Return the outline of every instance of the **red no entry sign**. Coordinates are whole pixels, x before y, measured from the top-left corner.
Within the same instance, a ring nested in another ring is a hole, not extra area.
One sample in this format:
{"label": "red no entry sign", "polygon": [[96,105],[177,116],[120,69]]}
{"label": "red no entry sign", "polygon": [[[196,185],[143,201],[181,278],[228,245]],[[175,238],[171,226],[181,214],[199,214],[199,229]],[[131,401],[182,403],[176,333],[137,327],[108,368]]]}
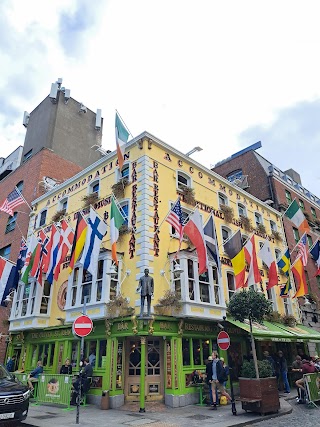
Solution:
{"label": "red no entry sign", "polygon": [[230,338],[227,332],[223,331],[220,331],[217,337],[217,343],[220,349],[223,350],[228,350],[228,349],[230,345]]}
{"label": "red no entry sign", "polygon": [[85,315],[81,315],[83,316],[79,316],[74,322],[73,325],[73,329],[74,333],[80,337],[84,337],[90,334],[93,328],[93,323],[91,319],[87,316]]}

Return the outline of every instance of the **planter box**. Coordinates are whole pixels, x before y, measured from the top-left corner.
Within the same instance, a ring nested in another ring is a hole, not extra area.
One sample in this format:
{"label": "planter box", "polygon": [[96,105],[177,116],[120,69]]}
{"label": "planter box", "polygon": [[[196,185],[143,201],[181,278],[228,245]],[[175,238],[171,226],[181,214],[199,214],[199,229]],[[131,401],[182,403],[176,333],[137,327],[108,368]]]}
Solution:
{"label": "planter box", "polygon": [[280,402],[279,397],[276,377],[271,377],[267,378],[257,379],[239,377],[240,396],[240,400],[242,403],[242,407],[245,411],[249,410],[253,412],[257,412],[263,415],[267,413],[278,412],[280,406]]}

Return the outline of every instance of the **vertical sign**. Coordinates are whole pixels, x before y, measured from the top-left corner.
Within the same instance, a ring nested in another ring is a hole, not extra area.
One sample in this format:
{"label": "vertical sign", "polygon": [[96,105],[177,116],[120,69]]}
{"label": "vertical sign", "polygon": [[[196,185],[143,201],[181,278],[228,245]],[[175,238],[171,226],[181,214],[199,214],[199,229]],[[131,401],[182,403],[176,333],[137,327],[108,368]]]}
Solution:
{"label": "vertical sign", "polygon": [[178,340],[174,339],[174,375],[175,387],[177,390],[178,386],[178,381],[177,364],[178,366],[177,359],[177,341]]}
{"label": "vertical sign", "polygon": [[167,376],[166,383],[166,387],[168,388],[172,388],[172,370],[171,366],[172,360],[171,345],[169,341],[166,341],[166,367],[167,373],[166,378]]}

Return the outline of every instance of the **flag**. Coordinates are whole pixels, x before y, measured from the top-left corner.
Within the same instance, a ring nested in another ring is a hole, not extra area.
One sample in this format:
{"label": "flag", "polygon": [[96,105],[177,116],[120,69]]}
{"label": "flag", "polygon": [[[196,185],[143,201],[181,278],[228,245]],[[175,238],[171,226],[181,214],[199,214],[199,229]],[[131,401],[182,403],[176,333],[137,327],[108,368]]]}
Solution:
{"label": "flag", "polygon": [[69,267],[68,268],[69,273],[71,273],[74,268],[74,267],[80,256],[84,246],[86,238],[87,230],[87,223],[81,212],[79,212],[78,215],[74,238],[73,243],[71,250]]}
{"label": "flag", "polygon": [[260,283],[261,279],[261,275],[258,267],[256,250],[255,245],[255,241],[254,234],[246,243],[244,247],[245,258],[249,266],[249,271],[246,283],[246,286],[248,286]]}
{"label": "flag", "polygon": [[60,273],[61,264],[65,261],[66,256],[69,250],[71,249],[74,238],[74,231],[69,225],[66,220],[63,219],[60,224],[61,224],[60,235],[60,240],[59,249],[57,255],[56,266],[54,270],[54,280],[57,281]]}
{"label": "flag", "polygon": [[302,262],[303,266],[306,266],[307,264],[308,259],[307,248],[307,239],[306,232],[301,238],[297,245],[298,252],[297,257],[301,257]]}
{"label": "flag", "polygon": [[[23,237],[21,240],[18,258],[17,259],[15,270],[15,276],[14,276],[12,288],[16,290],[19,282],[20,275],[26,259],[27,250],[27,246],[25,241]],[[5,294],[4,298],[7,296]]]}
{"label": "flag", "polygon": [[25,201],[20,192],[15,188],[7,197],[4,201],[0,207],[0,211],[1,211],[8,213],[12,217],[14,213],[13,209],[22,204],[26,202]]}
{"label": "flag", "polygon": [[291,265],[289,249],[287,249],[286,252],[285,252],[277,263],[278,267],[282,270],[282,272],[288,276],[289,276],[289,273]]}
{"label": "flag", "polygon": [[195,247],[197,251],[199,267],[199,275],[207,271],[207,255],[202,220],[198,209],[194,209],[196,210],[190,215],[189,220],[185,226],[184,225],[183,231],[189,238],[192,243]]}
{"label": "flag", "polygon": [[271,249],[270,244],[268,240],[266,240],[263,246],[260,250],[258,254],[258,255],[267,266],[269,270],[268,273],[268,281],[267,290],[274,286],[278,284],[278,277],[276,263],[273,255]]}
{"label": "flag", "polygon": [[285,284],[281,285],[280,292],[280,296],[281,298],[285,298],[289,297],[289,292],[292,288],[290,278],[288,275],[287,282]]}
{"label": "flag", "polygon": [[170,225],[174,227],[175,230],[178,235],[180,242],[182,241],[183,235],[183,222],[182,211],[180,202],[179,198],[173,206],[172,206],[170,211],[166,218],[166,220]]}
{"label": "flag", "polygon": [[124,224],[125,220],[122,215],[115,202],[114,198],[113,197],[111,205],[110,222],[110,234],[112,250],[112,258],[114,262],[118,265],[116,242],[118,241],[119,235],[119,228]]}
{"label": "flag", "polygon": [[47,267],[48,267],[47,263],[48,249],[50,239],[44,232],[43,230],[40,230],[38,237],[38,242],[35,254],[34,261],[33,265],[30,272],[30,276],[36,278],[39,284],[42,285],[42,273],[47,271]]}
{"label": "flag", "polygon": [[299,230],[301,233],[307,232],[310,230],[307,219],[305,217],[296,200],[293,200],[292,202],[284,214],[287,218],[291,220]]}
{"label": "flag", "polygon": [[316,265],[317,269],[315,276],[320,275],[320,243],[318,239],[317,241],[314,245],[310,250],[310,253],[315,261],[316,261]]}
{"label": "flag", "polygon": [[51,284],[53,283],[54,277],[54,271],[56,266],[57,260],[60,244],[61,235],[59,230],[58,229],[55,224],[52,224],[51,231],[51,235],[49,252],[48,257],[48,265],[46,277],[47,281]]}
{"label": "flag", "polygon": [[129,133],[126,129],[121,120],[117,112],[116,114],[115,123],[116,145],[119,167],[119,168],[121,172],[123,166],[124,160],[124,150],[126,142],[128,141]]}
{"label": "flag", "polygon": [[207,253],[215,262],[218,270],[219,271],[221,272],[221,267],[220,263],[218,246],[217,242],[215,225],[214,220],[213,214],[211,214],[205,226],[204,227],[204,235]]}
{"label": "flag", "polygon": [[14,287],[14,280],[16,272],[16,267],[14,264],[2,257],[0,257],[0,295],[1,305],[5,305],[4,301],[6,297]]}
{"label": "flag", "polygon": [[97,267],[98,259],[102,240],[105,235],[107,231],[107,226],[105,222],[99,217],[95,210],[90,207],[90,212],[88,220],[88,227],[84,249],[82,255],[80,262],[83,265],[83,269],[89,271],[93,276]]}
{"label": "flag", "polygon": [[37,238],[33,233],[29,241],[25,262],[21,272],[21,280],[26,284],[28,284],[29,274],[33,266],[37,247],[38,245],[38,240]]}
{"label": "flag", "polygon": [[297,286],[297,290],[295,296],[294,294],[294,298],[301,297],[308,294],[308,287],[305,274],[304,268],[301,257],[298,257],[296,261],[291,267],[291,269],[294,275],[296,282]]}
{"label": "flag", "polygon": [[233,267],[235,276],[236,288],[237,289],[245,286],[245,259],[244,250],[242,246],[241,234],[239,229],[227,242],[223,244],[224,250],[227,254],[231,260]]}

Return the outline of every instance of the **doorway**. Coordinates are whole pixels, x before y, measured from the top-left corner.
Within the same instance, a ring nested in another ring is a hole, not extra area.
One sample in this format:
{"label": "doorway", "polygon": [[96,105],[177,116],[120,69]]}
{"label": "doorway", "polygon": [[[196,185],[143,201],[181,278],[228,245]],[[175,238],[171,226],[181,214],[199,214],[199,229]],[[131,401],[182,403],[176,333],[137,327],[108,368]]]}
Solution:
{"label": "doorway", "polygon": [[[145,385],[145,397],[146,401],[164,401],[164,395],[163,344],[162,338],[153,337],[146,339],[145,352],[146,368]],[[141,343],[140,339],[134,339],[128,338],[126,345],[126,368],[125,395],[126,401],[139,401],[140,397],[141,353]]]}

